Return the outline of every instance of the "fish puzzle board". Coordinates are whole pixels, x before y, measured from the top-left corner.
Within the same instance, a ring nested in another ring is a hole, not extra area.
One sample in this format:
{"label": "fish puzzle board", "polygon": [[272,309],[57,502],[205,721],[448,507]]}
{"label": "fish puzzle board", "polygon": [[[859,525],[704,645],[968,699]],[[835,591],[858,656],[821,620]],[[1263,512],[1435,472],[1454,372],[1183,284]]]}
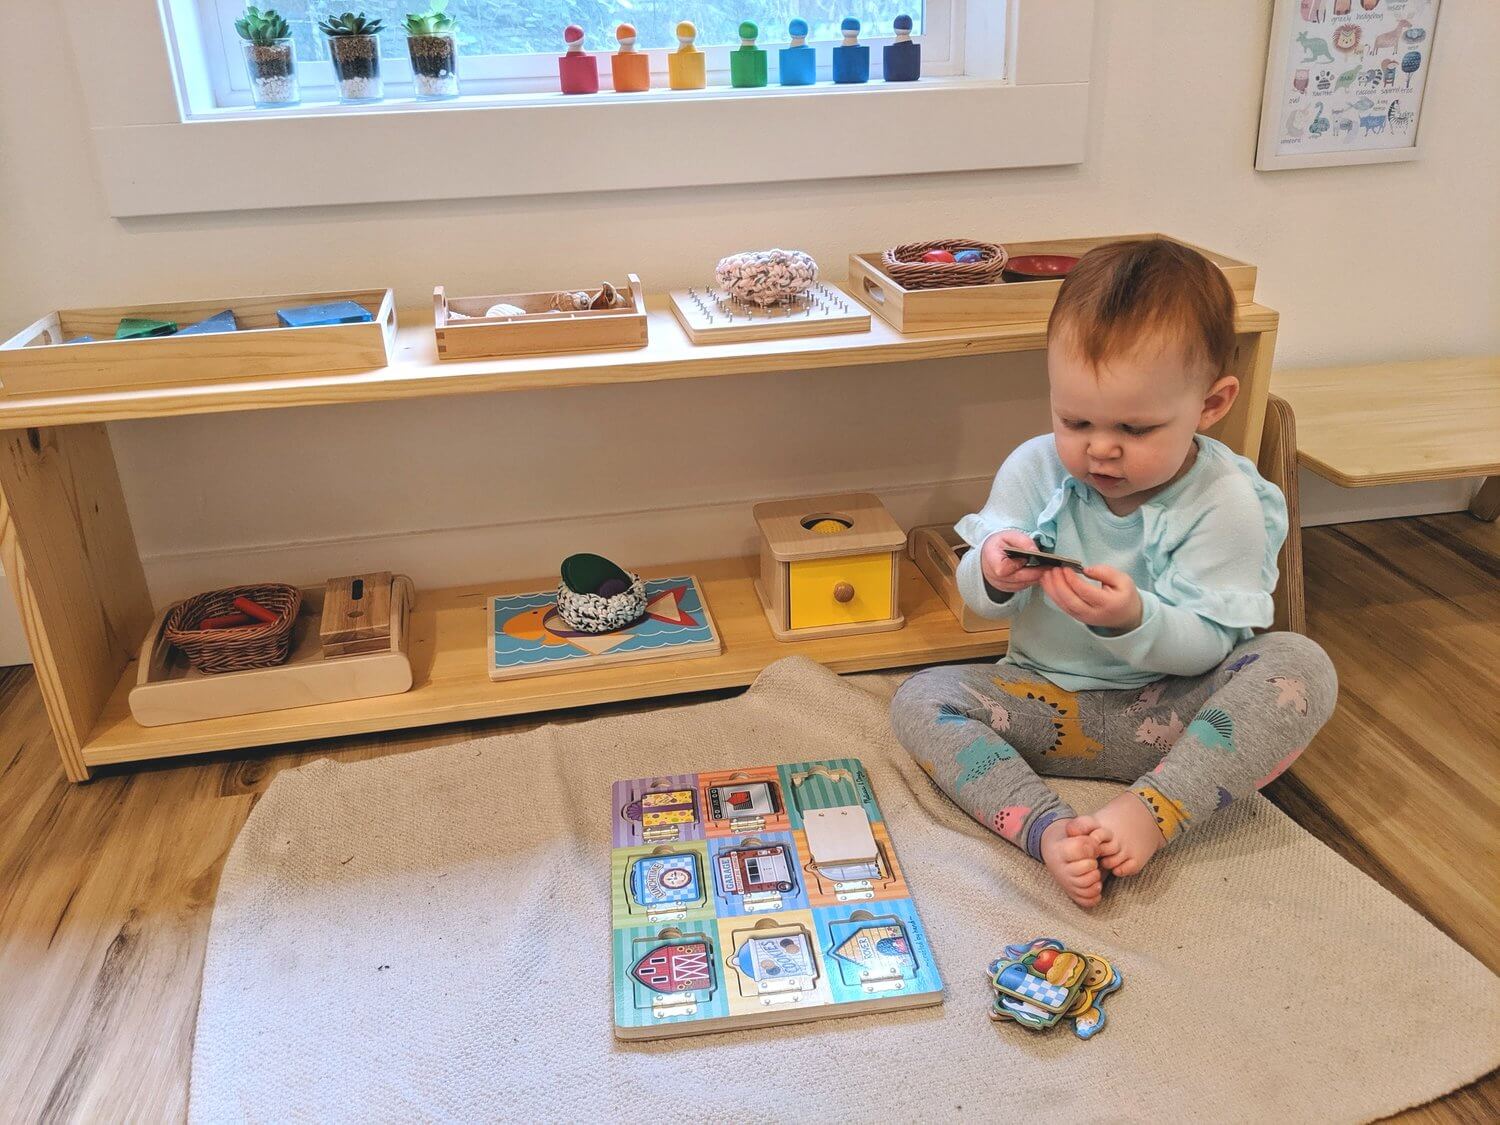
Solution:
{"label": "fish puzzle board", "polygon": [[669,293],[674,313],[694,345],[815,335],[868,332],[871,324],[870,313],[840,288],[819,281],[793,301],[764,308],[734,300],[717,287],[690,288]]}
{"label": "fish puzzle board", "polygon": [[863,762],[848,758],[618,781],[613,784],[612,946],[615,1034],[622,1039],[664,1038],[941,1004],[944,985]]}
{"label": "fish puzzle board", "polygon": [[494,681],[601,666],[661,659],[719,655],[723,646],[698,582],[691,576],[646,580],[647,610],[644,618],[625,628],[601,634],[584,633],[571,628],[556,610],[556,589],[509,596],[491,596],[487,601],[489,676]]}

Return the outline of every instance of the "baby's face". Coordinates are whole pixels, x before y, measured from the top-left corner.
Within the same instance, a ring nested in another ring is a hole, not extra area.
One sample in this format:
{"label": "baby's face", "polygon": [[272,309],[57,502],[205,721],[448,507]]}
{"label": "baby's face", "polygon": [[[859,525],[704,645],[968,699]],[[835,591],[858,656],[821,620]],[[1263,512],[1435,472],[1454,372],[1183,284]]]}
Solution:
{"label": "baby's face", "polygon": [[[1096,488],[1107,500],[1119,500],[1163,486],[1183,468],[1196,430],[1214,422],[1229,406],[1216,400],[1204,371],[1190,368],[1177,348],[1140,347],[1134,354],[1103,361],[1096,370],[1062,341],[1054,340],[1047,353],[1054,432],[1060,460],[1072,475]],[[1215,388],[1238,383],[1231,378],[1213,383]]]}

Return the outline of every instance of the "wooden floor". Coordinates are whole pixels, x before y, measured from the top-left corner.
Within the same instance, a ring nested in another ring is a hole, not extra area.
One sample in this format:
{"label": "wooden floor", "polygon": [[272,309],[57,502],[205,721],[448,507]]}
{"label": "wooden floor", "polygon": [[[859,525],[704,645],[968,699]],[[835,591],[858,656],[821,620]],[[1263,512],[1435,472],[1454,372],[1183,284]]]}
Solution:
{"label": "wooden floor", "polygon": [[[351,761],[554,721],[576,721],[649,704],[625,705],[535,719],[498,720],[299,746],[284,753],[234,753],[106,772],[82,787],[64,782],[30,671],[0,672],[0,1121],[181,1120],[185,1114],[189,1059],[208,922],[223,858],[255,800],[278,771],[323,755]],[[1500,727],[1500,527],[1457,515],[1318,528],[1305,534],[1311,632],[1333,655],[1343,684],[1337,714],[1291,775],[1274,784],[1270,795],[1311,831],[1421,911],[1492,967],[1500,970],[1500,906],[1493,858],[1500,853],[1500,760],[1494,734]],[[1410,1121],[1500,1121],[1500,1071],[1444,1100],[1406,1115]]]}

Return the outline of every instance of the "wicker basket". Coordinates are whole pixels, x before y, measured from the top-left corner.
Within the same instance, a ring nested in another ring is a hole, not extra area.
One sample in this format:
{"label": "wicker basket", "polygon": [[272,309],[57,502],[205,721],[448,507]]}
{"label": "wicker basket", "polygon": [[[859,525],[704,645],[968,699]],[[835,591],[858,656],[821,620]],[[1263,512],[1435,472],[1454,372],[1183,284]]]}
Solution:
{"label": "wicker basket", "polygon": [[[268,583],[235,587],[195,595],[175,605],[167,614],[163,631],[167,640],[185,653],[194,669],[207,674],[241,671],[284,664],[289,654],[302,594],[297,586]],[[276,622],[225,629],[203,630],[196,626],[205,619],[236,612],[233,602],[236,597],[246,597],[278,615]]]}
{"label": "wicker basket", "polygon": [[[998,282],[1008,259],[1007,251],[999,244],[967,239],[941,239],[924,242],[903,244],[883,251],[882,263],[886,274],[907,290],[990,284]],[[966,249],[977,249],[983,257],[979,263],[922,262],[922,254],[932,250],[946,250],[954,253]]]}

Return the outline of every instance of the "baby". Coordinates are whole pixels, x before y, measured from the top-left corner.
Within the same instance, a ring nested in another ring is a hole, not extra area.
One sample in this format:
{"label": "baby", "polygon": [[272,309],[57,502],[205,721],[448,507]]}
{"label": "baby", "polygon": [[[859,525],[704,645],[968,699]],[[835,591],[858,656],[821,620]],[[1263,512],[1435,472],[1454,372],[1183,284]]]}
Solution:
{"label": "baby", "polygon": [[[982,511],[962,518],[955,529],[970,546],[957,570],[965,603],[982,616],[1011,619],[1009,652],[999,664],[929,668],[905,682],[893,702],[893,725],[903,744],[942,789],[976,819],[1044,864],[1063,890],[1083,908],[1099,903],[1105,872],[1124,877],[1141,872],[1159,849],[1285,771],[1331,714],[1336,696],[1335,670],[1319,646],[1299,634],[1251,632],[1272,624],[1277,553],[1288,531],[1285,501],[1249,461],[1202,433],[1230,412],[1240,388],[1230,369],[1235,344],[1233,296],[1222,272],[1196,252],[1170,241],[1146,240],[1105,245],[1085,255],[1064,281],[1049,323],[1047,358],[1053,431],[1024,443],[1005,460]],[[1095,815],[1077,815],[1038,775],[1106,779],[1131,783]],[[1039,549],[1085,561],[1083,573],[1009,555]]]}

